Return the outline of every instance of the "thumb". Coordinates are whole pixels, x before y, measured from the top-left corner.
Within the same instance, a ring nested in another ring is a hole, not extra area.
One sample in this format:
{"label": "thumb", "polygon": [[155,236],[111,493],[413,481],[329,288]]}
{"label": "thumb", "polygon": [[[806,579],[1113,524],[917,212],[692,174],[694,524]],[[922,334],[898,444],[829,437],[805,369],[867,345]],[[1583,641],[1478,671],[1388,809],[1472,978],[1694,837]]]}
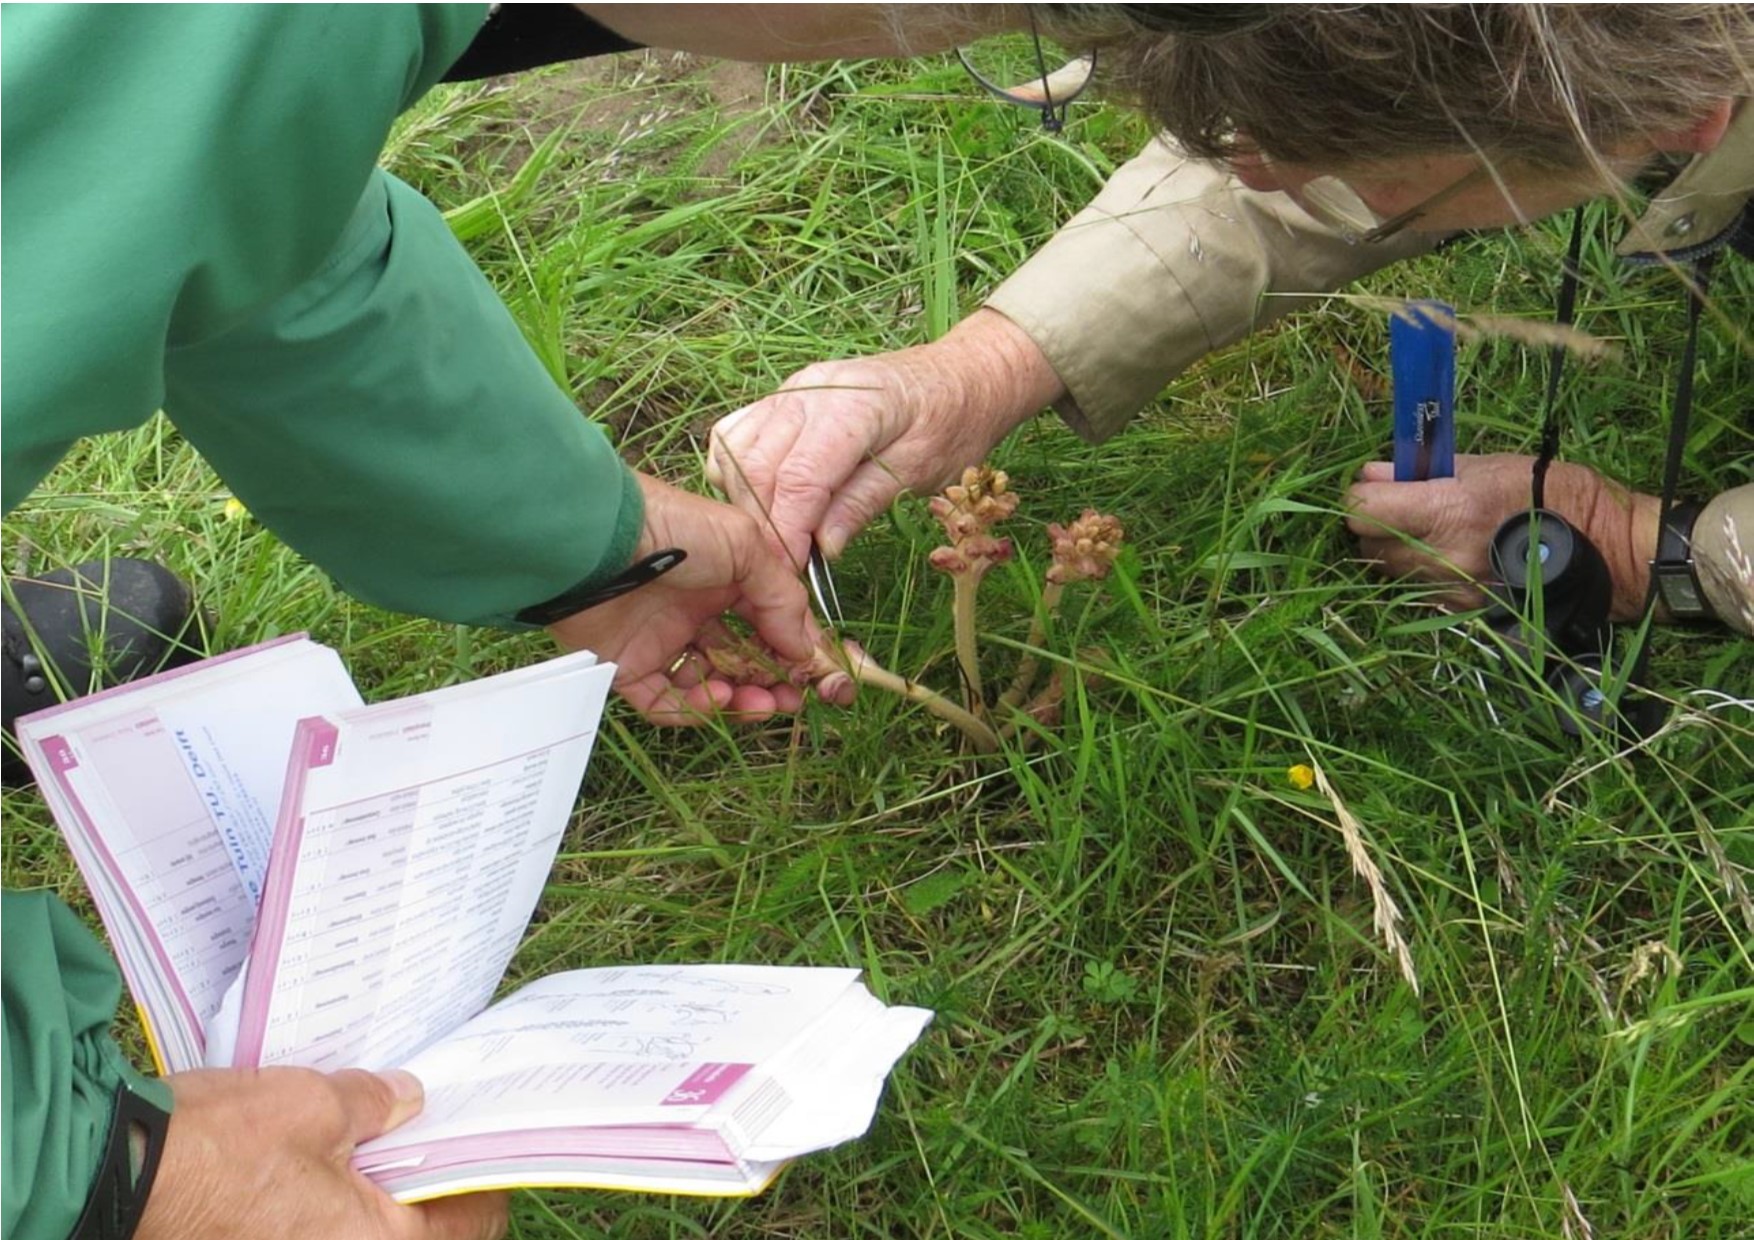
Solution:
{"label": "thumb", "polygon": [[810,613],[808,596],[802,582],[762,544],[755,552],[748,570],[739,583],[743,595],[734,609],[756,630],[756,634],[783,660],[796,665],[807,664],[812,658],[822,636]]}
{"label": "thumb", "polygon": [[423,1085],[412,1073],[397,1069],[379,1073],[351,1069],[336,1072],[328,1078],[347,1119],[347,1136],[356,1145],[392,1131],[421,1112],[424,1101]]}
{"label": "thumb", "polygon": [[423,1202],[414,1207],[422,1216],[426,1228],[421,1240],[497,1240],[505,1234],[508,1221],[508,1193],[489,1192],[460,1195]]}
{"label": "thumb", "polygon": [[725,458],[730,456],[731,451],[724,439],[749,412],[752,406],[745,406],[720,418],[709,431],[708,450],[704,473],[707,483],[728,497],[732,494],[728,481],[735,471],[726,467]]}

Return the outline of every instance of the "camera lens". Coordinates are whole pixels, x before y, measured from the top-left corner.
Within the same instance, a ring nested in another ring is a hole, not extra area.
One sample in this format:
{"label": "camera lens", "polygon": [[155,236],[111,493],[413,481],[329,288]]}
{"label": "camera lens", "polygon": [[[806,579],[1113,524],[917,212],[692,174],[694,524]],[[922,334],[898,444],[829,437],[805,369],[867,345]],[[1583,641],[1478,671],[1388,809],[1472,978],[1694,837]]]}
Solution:
{"label": "camera lens", "polygon": [[1508,606],[1519,613],[1528,609],[1534,584],[1540,582],[1541,626],[1561,649],[1576,654],[1602,649],[1608,638],[1608,614],[1612,596],[1612,577],[1599,551],[1558,513],[1539,509],[1513,515],[1496,532],[1489,555],[1494,571],[1506,590]]}
{"label": "camera lens", "polygon": [[1519,513],[1505,522],[1495,536],[1491,549],[1491,561],[1498,579],[1509,589],[1521,596],[1528,589],[1532,579],[1538,578],[1547,592],[1564,578],[1577,556],[1578,537],[1570,525],[1556,514],[1543,510]]}

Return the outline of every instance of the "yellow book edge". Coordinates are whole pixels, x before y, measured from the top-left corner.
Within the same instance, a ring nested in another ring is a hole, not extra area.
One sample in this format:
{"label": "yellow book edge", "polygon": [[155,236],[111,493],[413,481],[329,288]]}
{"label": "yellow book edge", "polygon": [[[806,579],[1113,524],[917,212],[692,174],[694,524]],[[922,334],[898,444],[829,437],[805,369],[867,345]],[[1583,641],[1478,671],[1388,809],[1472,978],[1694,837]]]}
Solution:
{"label": "yellow book edge", "polygon": [[167,1064],[155,1032],[144,1008],[136,1002],[135,1010],[139,1018],[148,1051],[159,1077],[163,1078],[170,1075]]}
{"label": "yellow book edge", "polygon": [[488,1191],[537,1190],[589,1190],[613,1192],[644,1192],[700,1198],[753,1198],[768,1189],[789,1161],[776,1167],[774,1174],[756,1186],[723,1190],[710,1190],[703,1188],[632,1188],[625,1184],[609,1184],[578,1180],[555,1182],[537,1180],[487,1186],[448,1189],[395,1198],[401,1204],[413,1204]]}

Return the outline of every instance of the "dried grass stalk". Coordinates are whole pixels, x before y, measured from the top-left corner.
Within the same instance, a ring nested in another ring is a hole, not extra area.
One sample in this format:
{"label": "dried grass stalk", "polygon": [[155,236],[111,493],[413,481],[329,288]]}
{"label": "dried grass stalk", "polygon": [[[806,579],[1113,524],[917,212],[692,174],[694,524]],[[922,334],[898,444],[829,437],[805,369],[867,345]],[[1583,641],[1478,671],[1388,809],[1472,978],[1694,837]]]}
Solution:
{"label": "dried grass stalk", "polygon": [[1399,299],[1363,294],[1335,294],[1335,296],[1365,308],[1390,314],[1412,323],[1428,322],[1453,330],[1459,339],[1474,341],[1489,338],[1502,338],[1533,347],[1560,347],[1581,360],[1592,363],[1618,359],[1621,350],[1613,343],[1569,325],[1490,314],[1449,315],[1430,306]]}
{"label": "dried grass stalk", "polygon": [[1417,996],[1420,988],[1409,945],[1400,930],[1402,914],[1386,886],[1382,872],[1366,850],[1361,824],[1327,780],[1320,766],[1314,765],[1316,786],[1332,803],[1347,851],[1355,872],[1366,882],[1373,900],[1373,925],[1397,960],[1402,974]]}

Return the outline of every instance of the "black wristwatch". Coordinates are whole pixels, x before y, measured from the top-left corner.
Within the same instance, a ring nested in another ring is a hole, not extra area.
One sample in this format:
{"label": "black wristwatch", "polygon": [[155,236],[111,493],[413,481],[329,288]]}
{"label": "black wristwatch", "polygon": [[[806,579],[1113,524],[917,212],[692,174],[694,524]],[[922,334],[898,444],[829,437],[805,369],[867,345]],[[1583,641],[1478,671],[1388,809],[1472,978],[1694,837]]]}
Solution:
{"label": "black wristwatch", "polygon": [[521,623],[546,626],[594,606],[607,602],[651,582],[686,560],[686,552],[676,547],[653,553],[635,562],[615,577],[604,583],[576,586],[544,602],[529,606],[516,613],[514,618]]}
{"label": "black wristwatch", "polygon": [[69,1240],[126,1240],[133,1235],[144,1212],[164,1148],[170,1121],[170,1114],[123,1083],[117,1086],[109,1134],[84,1207]]}
{"label": "black wristwatch", "polygon": [[1682,621],[1708,620],[1715,618],[1701,588],[1695,567],[1692,546],[1693,531],[1703,504],[1687,501],[1678,503],[1663,513],[1660,523],[1656,555],[1649,565],[1659,599],[1672,618]]}

